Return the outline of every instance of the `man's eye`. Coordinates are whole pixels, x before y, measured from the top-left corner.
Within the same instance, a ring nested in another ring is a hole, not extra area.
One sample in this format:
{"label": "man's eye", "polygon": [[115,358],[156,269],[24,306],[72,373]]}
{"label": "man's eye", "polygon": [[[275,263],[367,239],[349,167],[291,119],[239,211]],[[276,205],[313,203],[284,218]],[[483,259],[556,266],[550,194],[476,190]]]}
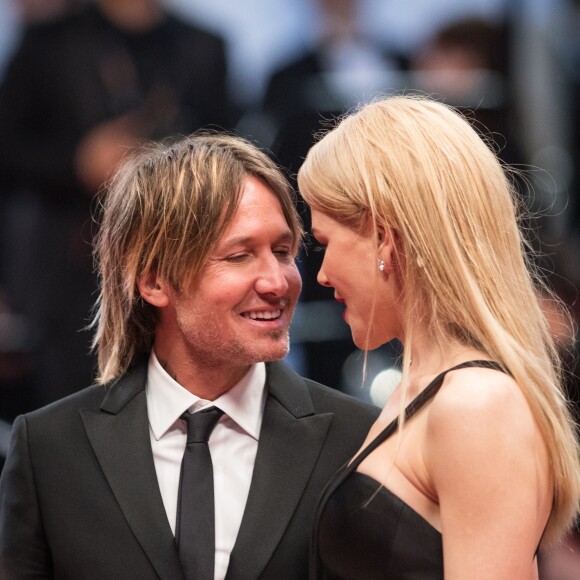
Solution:
{"label": "man's eye", "polygon": [[234,254],[236,255],[229,256],[224,259],[228,262],[234,263],[238,263],[244,261],[248,256],[248,254]]}
{"label": "man's eye", "polygon": [[293,253],[290,248],[280,248],[274,250],[273,253],[279,257],[281,259],[287,260],[291,260],[294,258]]}

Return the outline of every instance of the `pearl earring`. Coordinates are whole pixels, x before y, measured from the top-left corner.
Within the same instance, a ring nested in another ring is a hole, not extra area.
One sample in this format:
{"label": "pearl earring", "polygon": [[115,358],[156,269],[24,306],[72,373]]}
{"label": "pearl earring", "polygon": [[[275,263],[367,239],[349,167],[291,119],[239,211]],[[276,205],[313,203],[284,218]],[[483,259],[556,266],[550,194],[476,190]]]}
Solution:
{"label": "pearl earring", "polygon": [[380,259],[379,262],[378,267],[381,272],[383,272],[385,268],[385,265],[384,260]]}

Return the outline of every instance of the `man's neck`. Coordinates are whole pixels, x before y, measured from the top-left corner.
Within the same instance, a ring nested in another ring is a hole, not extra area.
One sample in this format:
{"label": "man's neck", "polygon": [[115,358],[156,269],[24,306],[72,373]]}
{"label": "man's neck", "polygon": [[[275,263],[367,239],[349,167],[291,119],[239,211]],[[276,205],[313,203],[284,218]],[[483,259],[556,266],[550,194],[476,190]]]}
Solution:
{"label": "man's neck", "polygon": [[249,366],[231,367],[204,365],[196,365],[188,361],[178,365],[173,364],[164,357],[156,352],[156,355],[160,364],[172,379],[184,388],[201,399],[211,401],[215,400],[231,389],[245,376],[249,369]]}

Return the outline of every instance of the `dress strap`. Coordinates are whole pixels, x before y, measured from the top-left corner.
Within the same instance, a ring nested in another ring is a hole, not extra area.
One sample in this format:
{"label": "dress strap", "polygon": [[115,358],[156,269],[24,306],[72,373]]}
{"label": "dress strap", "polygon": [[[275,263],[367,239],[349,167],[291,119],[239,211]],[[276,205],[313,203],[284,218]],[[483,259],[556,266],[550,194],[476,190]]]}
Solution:
{"label": "dress strap", "polygon": [[[442,385],[446,374],[452,371],[464,368],[475,367],[481,367],[506,372],[506,371],[500,364],[493,361],[483,360],[474,360],[461,363],[446,370],[437,375],[422,392],[417,395],[407,406],[404,413],[405,421],[409,420],[413,416],[430,400],[434,397]],[[395,432],[399,424],[399,418],[397,415],[384,429],[349,465],[349,471],[355,470],[358,466],[366,457]]]}

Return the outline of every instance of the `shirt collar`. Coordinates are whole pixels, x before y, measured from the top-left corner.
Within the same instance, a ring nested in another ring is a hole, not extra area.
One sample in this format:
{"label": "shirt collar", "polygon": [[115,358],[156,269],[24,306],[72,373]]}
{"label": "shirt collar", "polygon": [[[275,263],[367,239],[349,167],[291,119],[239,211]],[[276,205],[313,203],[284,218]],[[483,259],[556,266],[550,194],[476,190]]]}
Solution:
{"label": "shirt collar", "polygon": [[228,391],[212,402],[199,398],[176,382],[163,368],[152,349],[149,359],[146,389],[148,416],[151,429],[156,440],[160,439],[187,409],[198,410],[207,406],[216,406],[253,438],[258,441],[265,403],[265,390],[266,368],[263,362],[252,365],[244,377]]}

